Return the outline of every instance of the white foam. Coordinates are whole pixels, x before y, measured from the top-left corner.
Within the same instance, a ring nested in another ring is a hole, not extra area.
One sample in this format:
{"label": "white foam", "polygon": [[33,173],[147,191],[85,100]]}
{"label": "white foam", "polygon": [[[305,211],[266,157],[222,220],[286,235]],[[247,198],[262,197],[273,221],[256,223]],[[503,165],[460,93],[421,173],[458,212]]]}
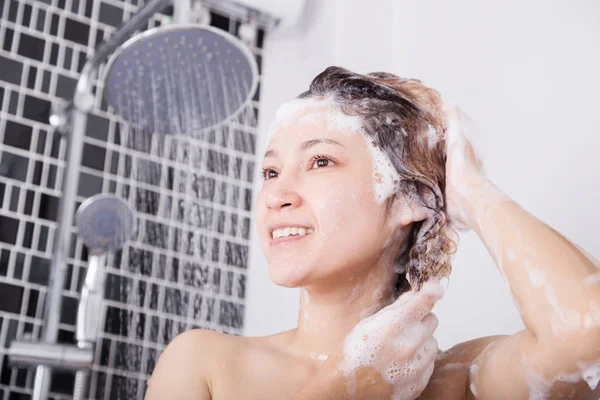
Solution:
{"label": "white foam", "polygon": [[547,400],[550,398],[549,393],[550,393],[551,383],[538,374],[529,367],[524,360],[524,377],[529,389],[529,400]]}
{"label": "white foam", "polygon": [[[353,116],[343,113],[335,102],[332,97],[327,97],[323,98],[314,98],[294,99],[280,106],[276,113],[275,121],[270,125],[268,141],[270,141],[277,131],[294,123],[302,125],[307,124],[318,124],[322,122],[326,123],[329,129],[352,133],[360,133],[364,132],[363,125],[363,119],[359,116]],[[304,115],[298,116],[303,113]]]}
{"label": "white foam", "polygon": [[530,264],[529,260],[526,257],[524,260],[524,265],[529,277],[530,282],[533,287],[537,289],[541,288],[547,284],[547,276],[545,271],[540,269],[540,270],[533,268]]}
{"label": "white foam", "polygon": [[440,140],[440,136],[434,126],[430,125],[428,125],[427,135],[426,135],[428,146],[431,150],[432,149],[438,144]]}
{"label": "white foam", "polygon": [[[414,322],[414,315],[403,311],[403,308],[411,309],[421,303],[423,298],[414,298],[414,296],[423,296],[422,292],[428,295],[443,297],[443,287],[439,283],[426,282],[419,293],[410,292],[403,295],[391,305],[383,309],[375,315],[365,318],[354,328],[346,338],[343,350],[344,358],[339,369],[348,377],[352,378],[357,369],[365,367],[374,368],[389,383],[394,387],[393,399],[399,400],[416,398],[422,371],[428,367],[432,357],[425,356],[430,353],[435,355],[437,351],[437,342],[433,337],[423,344],[423,340],[427,332],[427,327],[419,320]],[[401,354],[408,350],[413,350],[419,348],[414,358],[402,361],[396,360],[380,361],[381,354],[385,360],[389,352]],[[394,331],[398,332],[398,336],[390,340],[389,334]]]}

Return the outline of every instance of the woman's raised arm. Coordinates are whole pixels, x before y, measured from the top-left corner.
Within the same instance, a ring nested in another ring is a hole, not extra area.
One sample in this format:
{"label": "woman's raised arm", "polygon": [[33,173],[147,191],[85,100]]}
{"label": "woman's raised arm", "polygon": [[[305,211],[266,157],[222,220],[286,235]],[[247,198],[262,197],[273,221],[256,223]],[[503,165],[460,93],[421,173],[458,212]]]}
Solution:
{"label": "woman's raised arm", "polygon": [[446,195],[449,218],[457,224],[473,229],[484,243],[504,277],[517,304],[526,329],[516,334],[491,343],[475,360],[470,370],[469,386],[477,399],[537,398],[571,398],[598,399],[598,389],[592,394],[600,379],[600,270],[596,261],[554,230],[533,216],[504,194],[484,177],[470,142],[465,138],[460,113],[454,108],[448,108],[446,112],[448,120],[447,143],[447,182]]}

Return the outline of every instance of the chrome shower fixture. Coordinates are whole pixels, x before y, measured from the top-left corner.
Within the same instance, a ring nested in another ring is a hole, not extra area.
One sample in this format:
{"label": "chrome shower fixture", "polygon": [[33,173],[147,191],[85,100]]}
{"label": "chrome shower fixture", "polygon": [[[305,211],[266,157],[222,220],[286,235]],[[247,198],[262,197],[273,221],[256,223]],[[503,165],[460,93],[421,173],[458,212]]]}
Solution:
{"label": "chrome shower fixture", "polygon": [[79,230],[79,235],[88,249],[94,254],[100,253],[113,252],[120,249],[130,237],[133,229],[134,217],[133,212],[127,203],[122,199],[116,196],[108,194],[99,194],[89,198],[81,204],[77,211],[76,220],[76,224]]}
{"label": "chrome shower fixture", "polygon": [[109,60],[105,81],[105,98],[118,114],[136,129],[145,133],[176,134],[189,134],[218,124],[237,114],[251,99],[258,85],[258,68],[253,55],[243,43],[228,33],[213,27],[193,25],[167,25],[150,30],[134,37],[122,45]]}

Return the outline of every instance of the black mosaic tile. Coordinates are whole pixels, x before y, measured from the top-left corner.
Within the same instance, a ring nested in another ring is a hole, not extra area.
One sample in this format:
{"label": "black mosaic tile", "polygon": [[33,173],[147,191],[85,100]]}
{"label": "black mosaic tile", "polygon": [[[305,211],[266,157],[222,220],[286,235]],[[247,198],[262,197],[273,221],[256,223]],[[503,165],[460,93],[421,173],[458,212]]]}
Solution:
{"label": "black mosaic tile", "polygon": [[73,56],[73,50],[70,46],[65,46],[64,48],[63,67],[66,70],[70,70]]}
{"label": "black mosaic tile", "polygon": [[58,210],[59,200],[57,197],[48,195],[43,193],[41,196],[39,217],[46,220],[55,221],[57,220],[57,216]]}
{"label": "black mosaic tile", "polygon": [[98,21],[114,27],[118,27],[122,24],[124,12],[123,8],[112,5],[104,2],[100,2],[100,7],[99,12]]}
{"label": "black mosaic tile", "polygon": [[23,280],[23,276],[25,261],[25,254],[16,252],[16,255],[14,267],[14,275],[15,279]]}
{"label": "black mosaic tile", "polygon": [[18,314],[20,311],[22,298],[24,290],[22,287],[1,282],[0,283],[0,310],[6,312]]}
{"label": "black mosaic tile", "polygon": [[16,375],[16,380],[15,382],[16,386],[23,387],[26,385],[27,374],[28,370],[23,368],[19,368],[15,370],[17,371]]}
{"label": "black mosaic tile", "polygon": [[35,256],[32,256],[30,271],[28,279],[29,282],[38,284],[43,285],[48,285],[49,281],[51,260]]}
{"label": "black mosaic tile", "polygon": [[72,99],[75,92],[75,89],[77,84],[77,80],[73,78],[68,77],[61,74],[57,74],[56,96],[66,100]]}
{"label": "black mosaic tile", "polygon": [[84,53],[80,53],[79,56],[79,58],[77,64],[77,72],[80,73],[83,69],[87,60],[86,56]]}
{"label": "black mosaic tile", "polygon": [[94,47],[96,48],[94,49],[98,49],[104,41],[103,37],[104,31],[103,29],[98,28],[97,30]]}
{"label": "black mosaic tile", "polygon": [[23,6],[22,25],[25,26],[30,26],[31,22],[32,6],[29,4],[24,4]]}
{"label": "black mosaic tile", "polygon": [[13,90],[12,89],[9,93],[8,109],[8,113],[12,115],[17,115],[19,97],[20,97],[19,93]]}
{"label": "black mosaic tile", "polygon": [[251,210],[252,202],[252,193],[251,189],[247,189],[245,190],[244,203],[244,210],[249,211]]}
{"label": "black mosaic tile", "polygon": [[42,76],[42,80],[41,91],[46,94],[49,94],[50,90],[51,76],[51,72],[47,70],[44,70]]}
{"label": "black mosaic tile", "polygon": [[23,117],[28,119],[46,124],[50,123],[49,122],[49,118],[51,107],[50,101],[31,96],[32,95],[26,95],[25,98],[23,112]]}
{"label": "black mosaic tile", "polygon": [[9,4],[9,10],[7,18],[8,20],[9,21],[13,23],[17,23],[18,5],[18,1],[16,0],[11,0]]}
{"label": "black mosaic tile", "polygon": [[51,17],[50,26],[50,35],[53,36],[57,36],[60,18],[58,14],[54,14],[54,12]]}
{"label": "black mosaic tile", "polygon": [[4,134],[4,138],[3,143],[7,145],[11,146],[25,150],[29,150],[30,146],[33,128],[30,126],[16,122],[11,120],[7,120]]}
{"label": "black mosaic tile", "polygon": [[3,50],[7,51],[11,51],[14,35],[14,30],[10,28],[6,28],[5,31],[4,41],[2,45]]}
{"label": "black mosaic tile", "polygon": [[[25,200],[24,210],[23,212],[27,215],[32,215],[33,213],[33,208],[34,196],[35,192],[31,190],[27,190],[27,192]],[[27,232],[24,240],[27,240],[27,247],[30,248],[31,244],[31,238],[33,234],[33,225],[31,235],[29,235],[29,237]]]}
{"label": "black mosaic tile", "polygon": [[137,379],[134,379],[118,375],[113,375],[111,385],[111,398],[118,399],[133,399],[138,398],[138,388]]}
{"label": "black mosaic tile", "polygon": [[14,60],[4,56],[0,56],[0,80],[14,84],[19,85],[21,81],[21,77],[23,69],[23,65],[20,61]]}
{"label": "black mosaic tile", "polygon": [[[57,43],[52,43],[50,47],[50,55],[49,64],[53,66],[58,66],[58,62],[59,46]],[[49,82],[48,80],[48,84],[49,86]]]}
{"label": "black mosaic tile", "polygon": [[251,222],[249,218],[243,218],[243,220],[241,226],[241,234],[242,238],[247,239],[249,239],[250,232],[250,228]]}
{"label": "black mosaic tile", "polygon": [[7,355],[6,354],[3,358],[3,365],[7,367],[2,368],[2,370],[0,374],[0,384],[9,385],[10,383],[11,374],[11,370],[8,366],[9,364],[9,360]]}
{"label": "black mosaic tile", "polygon": [[37,69],[36,67],[32,65],[29,69],[27,84],[27,88],[34,90],[36,81]]}
{"label": "black mosaic tile", "polygon": [[53,392],[68,395],[72,395],[75,381],[75,373],[67,371],[53,371],[52,375],[51,388],[50,390]]}
{"label": "black mosaic tile", "polygon": [[89,37],[90,29],[89,25],[79,21],[70,18],[66,18],[65,24],[64,39],[72,41],[78,43],[82,45],[87,46]]}
{"label": "black mosaic tile", "polygon": [[244,304],[237,304],[229,301],[221,300],[220,303],[220,307],[219,324],[221,325],[230,327],[238,329],[243,327],[244,315]]}
{"label": "black mosaic tile", "polygon": [[84,12],[84,16],[88,18],[91,18],[93,9],[94,0],[86,0],[86,3]]}
{"label": "black mosaic tile", "polygon": [[258,102],[260,99],[260,82],[257,86],[255,93],[252,99],[253,100]]}
{"label": "black mosaic tile", "polygon": [[60,321],[65,324],[74,325],[76,321],[77,308],[79,303],[77,299],[71,297],[63,296],[62,300],[61,309]]}
{"label": "black mosaic tile", "polygon": [[0,215],[0,226],[2,226],[2,230],[0,230],[0,242],[15,245],[16,241],[17,232],[19,221],[16,219],[5,216]]}
{"label": "black mosaic tile", "polygon": [[75,14],[78,14],[80,5],[80,0],[71,0],[71,12]]}
{"label": "black mosaic tile", "polygon": [[3,249],[1,250],[0,251],[0,275],[5,276],[7,275],[8,264],[9,262],[10,252],[7,250]]}
{"label": "black mosaic tile", "polygon": [[237,284],[237,294],[238,298],[243,299],[245,298],[246,290],[246,275],[242,274],[239,274],[237,278],[238,279]]}
{"label": "black mosaic tile", "polygon": [[29,302],[27,308],[26,314],[28,317],[35,318],[38,306],[38,302],[40,297],[40,293],[39,291],[35,289],[31,289],[29,295]]}
{"label": "black mosaic tile", "polygon": [[225,263],[229,265],[234,266],[241,268],[246,268],[248,260],[248,246],[229,242],[226,242],[225,247]]}
{"label": "black mosaic tile", "polygon": [[229,30],[230,18],[227,17],[217,13],[211,11],[210,14],[210,25],[224,30],[228,32]]}
{"label": "black mosaic tile", "polygon": [[38,13],[37,20],[36,24],[35,29],[39,31],[44,31],[45,20],[46,16],[46,11],[40,8],[38,8]]}
{"label": "black mosaic tile", "polygon": [[17,52],[20,55],[34,60],[41,61],[43,60],[44,49],[45,43],[43,39],[24,33],[21,33],[20,36],[19,47]]}
{"label": "black mosaic tile", "polygon": [[261,49],[263,48],[265,36],[265,31],[262,29],[258,29],[257,38],[257,47]]}
{"label": "black mosaic tile", "polygon": [[74,330],[71,330],[59,329],[58,338],[58,342],[64,342],[71,343],[75,342],[75,334]]}

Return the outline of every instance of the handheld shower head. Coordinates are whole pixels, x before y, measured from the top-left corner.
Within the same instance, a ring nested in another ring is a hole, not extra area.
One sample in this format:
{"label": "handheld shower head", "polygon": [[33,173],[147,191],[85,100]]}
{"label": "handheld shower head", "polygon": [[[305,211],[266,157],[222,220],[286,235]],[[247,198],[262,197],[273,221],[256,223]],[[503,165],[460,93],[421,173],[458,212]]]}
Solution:
{"label": "handheld shower head", "polygon": [[138,35],[126,42],[113,54],[106,68],[105,83],[105,98],[120,116],[134,126],[150,133],[171,134],[187,134],[216,125],[239,112],[251,99],[258,85],[258,68],[253,55],[243,43],[231,35],[217,28],[195,25],[168,25],[152,29]]}
{"label": "handheld shower head", "polygon": [[132,210],[125,201],[118,197],[108,194],[99,194],[89,198],[81,204],[77,211],[76,221],[79,231],[79,235],[92,253],[100,253],[113,252],[121,248],[130,237],[133,229],[134,216]]}

